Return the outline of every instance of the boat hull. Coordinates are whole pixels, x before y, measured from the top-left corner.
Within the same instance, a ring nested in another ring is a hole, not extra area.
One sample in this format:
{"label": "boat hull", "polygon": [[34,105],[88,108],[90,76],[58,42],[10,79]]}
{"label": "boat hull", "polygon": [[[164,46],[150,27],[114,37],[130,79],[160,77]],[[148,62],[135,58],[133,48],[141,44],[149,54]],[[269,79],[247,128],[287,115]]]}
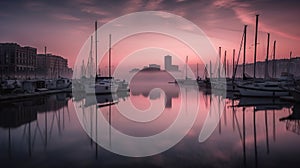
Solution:
{"label": "boat hull", "polygon": [[116,85],[104,85],[96,84],[94,85],[89,85],[85,87],[85,90],[86,94],[105,94],[116,93],[118,89],[118,86]]}
{"label": "boat hull", "polygon": [[300,91],[295,89],[292,91],[291,90],[291,94],[296,102],[300,102]]}
{"label": "boat hull", "polygon": [[240,93],[239,94],[240,96],[257,97],[273,97],[288,96],[289,94],[289,92],[283,89],[267,89],[251,87],[243,86],[237,86],[239,90]]}

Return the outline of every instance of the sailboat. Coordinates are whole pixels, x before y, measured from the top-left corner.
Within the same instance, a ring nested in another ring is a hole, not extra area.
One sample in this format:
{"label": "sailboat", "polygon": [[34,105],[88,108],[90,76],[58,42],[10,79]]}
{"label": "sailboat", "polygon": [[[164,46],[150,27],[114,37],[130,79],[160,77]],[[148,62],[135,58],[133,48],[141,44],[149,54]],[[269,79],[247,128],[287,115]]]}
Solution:
{"label": "sailboat", "polygon": [[[249,82],[244,82],[240,84],[237,84],[240,94],[240,96],[259,97],[277,97],[290,95],[288,91],[284,89],[285,86],[289,86],[293,85],[294,81],[293,78],[289,78],[288,76],[280,77],[282,78],[270,80],[268,76],[268,71],[267,73],[268,68],[266,68],[265,77],[265,79],[260,81],[256,80],[255,76],[256,66],[256,55],[257,37],[258,17],[258,15],[256,15],[256,24],[255,41],[254,62],[254,72],[253,76],[254,80]],[[266,57],[266,67],[268,64],[269,42],[270,36],[268,32],[267,56]],[[276,41],[274,41],[274,45],[273,60],[275,60],[275,51]]]}
{"label": "sailboat", "polygon": [[187,85],[195,85],[198,83],[196,81],[188,77],[187,72],[188,60],[188,56],[186,56],[186,60],[185,71],[185,79],[176,79],[176,81],[178,84]]}
{"label": "sailboat", "polygon": [[[124,81],[126,80],[114,79],[114,77],[112,77],[111,72],[111,33],[109,36],[109,75],[108,77],[102,76],[97,76],[97,81],[101,83],[102,82],[106,82],[110,84],[112,88],[110,89],[114,92],[111,93],[120,92],[128,92],[129,90],[129,86],[128,82]],[[118,88],[115,88],[116,87]]]}
{"label": "sailboat", "polygon": [[[204,69],[204,79],[202,79],[198,77],[197,78],[197,83],[199,87],[199,88],[204,89],[211,89],[211,87],[210,78],[208,77],[207,64]],[[197,74],[198,72],[198,63],[197,65]]]}
{"label": "sailboat", "polygon": [[[107,77],[102,77],[98,76],[97,71],[97,20],[95,23],[95,47],[96,65],[96,70],[95,81],[91,83],[86,84],[85,86],[85,90],[86,94],[105,94],[116,93],[118,89],[118,85],[115,82],[113,78],[112,76],[111,78],[111,40],[111,34],[109,37],[109,76]],[[91,49],[92,51],[92,39],[91,41]],[[91,53],[93,52],[89,52]]]}

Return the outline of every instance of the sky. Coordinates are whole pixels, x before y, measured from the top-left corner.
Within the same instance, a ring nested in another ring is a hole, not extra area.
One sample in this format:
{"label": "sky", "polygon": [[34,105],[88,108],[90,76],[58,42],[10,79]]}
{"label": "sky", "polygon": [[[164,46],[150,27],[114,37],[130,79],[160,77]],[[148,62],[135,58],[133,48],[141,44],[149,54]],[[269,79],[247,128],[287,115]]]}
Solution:
{"label": "sky", "polygon": [[[32,46],[38,48],[38,53],[42,53],[45,45],[47,47],[47,51],[57,55],[61,55],[69,60],[69,66],[73,67],[77,56],[81,48],[88,39],[94,30],[94,23],[97,19],[99,27],[112,20],[119,17],[133,12],[150,11],[163,11],[178,15],[192,22],[205,32],[210,39],[216,49],[221,46],[223,50],[227,50],[229,60],[233,49],[238,50],[242,36],[244,25],[248,25],[247,40],[247,62],[253,62],[253,52],[255,20],[255,15],[259,13],[258,54],[258,60],[261,61],[265,59],[266,55],[267,31],[271,34],[271,49],[274,40],[277,40],[276,53],[276,58],[288,58],[291,50],[293,53],[293,57],[300,55],[300,19],[299,0],[190,0],[127,0],[111,0],[107,1],[85,0],[69,0],[59,1],[43,0],[39,1],[29,0],[22,0],[6,1],[0,1],[0,42],[16,42],[23,46]],[[270,55],[273,53],[270,48]]]}

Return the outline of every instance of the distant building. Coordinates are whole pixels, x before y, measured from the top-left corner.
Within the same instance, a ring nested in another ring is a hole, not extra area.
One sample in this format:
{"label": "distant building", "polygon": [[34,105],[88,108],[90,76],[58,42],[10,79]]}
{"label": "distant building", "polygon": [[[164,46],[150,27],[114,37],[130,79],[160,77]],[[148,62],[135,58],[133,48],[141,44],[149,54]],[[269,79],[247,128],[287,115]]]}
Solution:
{"label": "distant building", "polygon": [[172,65],[172,56],[167,55],[166,57],[165,55],[165,63],[164,61],[165,65],[165,70],[170,70]]}
{"label": "distant building", "polygon": [[44,54],[37,54],[37,49],[29,46],[22,47],[16,43],[0,43],[0,75],[1,79],[25,79],[42,78],[46,77],[47,78],[55,78],[59,76],[64,77],[71,77],[73,72],[71,68],[68,68],[68,61],[62,57],[49,54],[47,54],[46,58]]}
{"label": "distant building", "polygon": [[15,43],[0,43],[0,71],[1,79],[15,78],[20,79],[32,78],[35,76],[36,62],[37,49],[32,47],[27,47],[29,46],[22,47],[19,45]]}
{"label": "distant building", "polygon": [[179,66],[177,65],[172,65],[172,56],[167,55],[166,57],[165,55],[165,63],[164,61],[165,65],[165,70],[168,71],[178,71],[179,70]]}
{"label": "distant building", "polygon": [[[273,61],[274,60],[269,60],[268,63],[268,73],[270,77],[275,77],[275,78],[280,76],[282,72],[288,72],[294,75],[295,77],[300,78],[300,69],[297,67],[300,67],[300,57],[295,57],[290,60],[291,59],[280,59]],[[256,77],[261,78],[263,78],[265,74],[265,68],[266,64],[265,61],[258,61],[256,65]],[[245,69],[246,73],[250,76],[253,76],[253,63],[250,63],[245,65]],[[242,65],[238,65],[237,77],[242,75]]]}
{"label": "distant building", "polygon": [[38,76],[44,78],[44,77],[49,78],[67,77],[71,77],[72,75],[72,69],[70,68],[68,68],[68,60],[60,56],[49,54],[38,54],[37,57],[37,72]]}
{"label": "distant building", "polygon": [[154,64],[149,64],[149,68],[155,68],[160,69],[160,65]]}
{"label": "distant building", "polygon": [[160,65],[154,64],[149,64],[149,66],[144,66],[142,70],[140,71],[160,71],[161,69],[160,70]]}
{"label": "distant building", "polygon": [[137,68],[134,68],[128,72],[132,73],[137,72],[141,70]]}

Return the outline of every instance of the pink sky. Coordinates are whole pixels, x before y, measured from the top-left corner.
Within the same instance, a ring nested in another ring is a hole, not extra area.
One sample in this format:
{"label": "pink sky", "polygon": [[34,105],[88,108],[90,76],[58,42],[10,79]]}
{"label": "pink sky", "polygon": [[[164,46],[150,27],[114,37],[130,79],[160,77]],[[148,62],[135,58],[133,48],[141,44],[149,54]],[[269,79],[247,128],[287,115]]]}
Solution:
{"label": "pink sky", "polygon": [[[300,15],[299,6],[299,1],[263,0],[265,1],[251,0],[240,1],[234,0],[207,0],[194,1],[188,0],[166,1],[162,0],[152,1],[137,0],[127,1],[101,1],[99,2],[91,0],[85,1],[80,0],[72,1],[65,1],[58,3],[50,1],[31,1],[1,1],[0,4],[0,42],[15,42],[21,45],[29,45],[37,48],[39,53],[43,52],[44,46],[47,46],[49,52],[68,58],[70,67],[74,65],[76,57],[81,47],[94,30],[94,21],[98,19],[99,27],[113,19],[132,12],[153,10],[169,12],[183,17],[191,21],[203,30],[210,38],[216,49],[220,46],[227,51],[228,56],[232,56],[232,48],[238,50],[242,35],[244,25],[248,24],[247,55],[248,57],[247,62],[253,62],[253,51],[255,14],[260,14],[259,22],[258,47],[258,60],[264,60],[266,55],[266,36],[267,32],[271,32],[271,43],[277,39],[277,49],[276,53],[278,58],[287,58],[291,50],[294,56],[300,56],[300,49],[298,45],[300,41],[299,22],[298,16]],[[187,55],[182,53],[183,58]]]}

